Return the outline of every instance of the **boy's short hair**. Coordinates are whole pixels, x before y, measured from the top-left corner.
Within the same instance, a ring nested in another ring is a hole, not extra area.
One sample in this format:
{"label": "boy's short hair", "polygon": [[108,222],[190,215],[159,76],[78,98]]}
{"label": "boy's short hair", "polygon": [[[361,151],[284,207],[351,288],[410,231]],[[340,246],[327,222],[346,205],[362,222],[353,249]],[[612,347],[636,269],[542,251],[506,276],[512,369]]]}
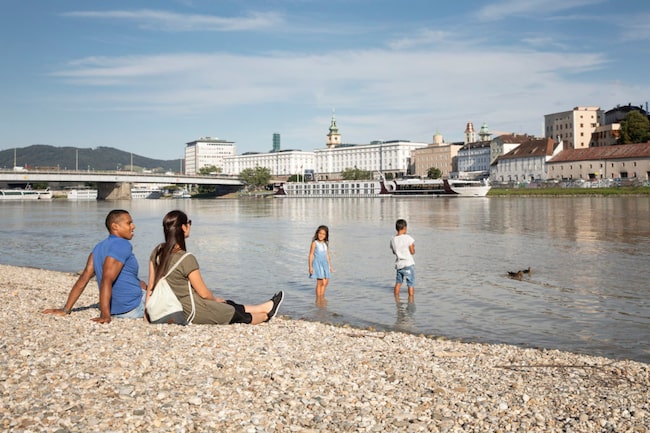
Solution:
{"label": "boy's short hair", "polygon": [[407,221],[403,219],[398,219],[396,222],[395,227],[397,231],[401,231],[403,229],[407,227]]}
{"label": "boy's short hair", "polygon": [[113,223],[117,223],[122,216],[129,213],[128,211],[121,209],[115,209],[110,211],[105,220],[105,225],[110,234],[111,230],[111,226]]}

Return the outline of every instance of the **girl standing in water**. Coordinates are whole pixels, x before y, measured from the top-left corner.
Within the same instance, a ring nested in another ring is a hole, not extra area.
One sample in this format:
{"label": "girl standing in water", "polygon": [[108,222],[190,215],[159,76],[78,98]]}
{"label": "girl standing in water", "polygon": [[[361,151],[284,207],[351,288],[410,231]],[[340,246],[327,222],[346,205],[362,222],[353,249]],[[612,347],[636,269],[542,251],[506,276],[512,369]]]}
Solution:
{"label": "girl standing in water", "polygon": [[309,255],[309,272],[310,278],[317,280],[316,287],[316,296],[317,302],[324,300],[325,291],[327,287],[332,269],[328,247],[329,237],[329,230],[327,226],[322,225],[318,227],[312,240]]}

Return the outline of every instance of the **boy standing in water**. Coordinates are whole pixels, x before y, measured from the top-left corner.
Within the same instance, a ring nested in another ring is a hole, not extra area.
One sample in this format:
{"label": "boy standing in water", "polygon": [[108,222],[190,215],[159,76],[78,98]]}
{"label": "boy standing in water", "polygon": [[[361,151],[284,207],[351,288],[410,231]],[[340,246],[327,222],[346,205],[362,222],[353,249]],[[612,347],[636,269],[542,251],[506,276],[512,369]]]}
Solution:
{"label": "boy standing in water", "polygon": [[396,257],[395,267],[396,269],[396,280],[394,288],[394,297],[399,301],[399,293],[402,284],[405,280],[408,288],[408,294],[409,302],[413,302],[414,295],[415,273],[413,254],[415,254],[414,238],[407,234],[407,222],[403,219],[398,219],[395,226],[397,233],[391,240],[390,247]]}

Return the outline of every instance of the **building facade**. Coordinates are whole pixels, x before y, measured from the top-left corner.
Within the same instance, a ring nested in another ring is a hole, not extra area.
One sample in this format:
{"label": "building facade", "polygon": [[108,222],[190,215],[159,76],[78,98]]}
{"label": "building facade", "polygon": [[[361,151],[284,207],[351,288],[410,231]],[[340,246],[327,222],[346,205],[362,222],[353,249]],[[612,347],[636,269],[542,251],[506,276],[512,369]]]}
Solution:
{"label": "building facade", "polygon": [[577,106],[573,110],[558,113],[548,114],[544,116],[545,120],[545,137],[564,142],[565,149],[579,149],[591,147],[591,138],[597,127],[604,123],[604,115],[602,111],[599,107],[589,106]]}
{"label": "building facade", "polygon": [[592,134],[591,141],[591,147],[598,147],[615,145],[617,142],[620,135],[620,123],[612,123],[598,126]]}
{"label": "building facade", "polygon": [[490,164],[494,163],[499,156],[506,154],[513,150],[521,144],[534,138],[533,136],[522,134],[516,134],[504,134],[494,138],[490,144]]}
{"label": "building facade", "polygon": [[356,169],[375,173],[379,171],[397,176],[409,174],[413,172],[411,161],[411,152],[416,149],[426,147],[427,143],[419,143],[402,140],[384,141],[374,141],[369,144],[344,144],[341,139],[342,135],[339,131],[334,114],[332,114],[331,124],[327,136],[326,148],[314,149],[314,180],[333,180],[340,179],[342,172],[348,169]]}
{"label": "building facade", "polygon": [[203,137],[194,141],[186,143],[185,154],[185,175],[198,175],[201,168],[206,167],[214,166],[223,170],[224,166],[224,158],[235,155],[236,153],[235,143],[225,140],[209,137]]}
{"label": "building facade", "polygon": [[633,178],[647,182],[650,178],[650,142],[642,143],[597,147],[586,149],[568,149],[561,152],[547,162],[549,177],[557,179],[576,179],[589,180],[612,179],[628,179]]}
{"label": "building facade", "polygon": [[306,170],[313,170],[314,164],[314,152],[295,150],[281,150],[276,152],[262,153],[248,153],[224,158],[224,174],[238,176],[244,169],[253,169],[257,167],[266,167],[274,177],[288,177],[292,175],[303,175]]}
{"label": "building facade", "polygon": [[441,177],[450,177],[452,173],[457,171],[457,154],[464,144],[458,143],[445,143],[441,134],[437,133],[433,138],[433,143],[423,148],[414,149],[411,154],[412,164],[414,167],[414,174],[419,177],[427,177],[430,168],[435,168],[441,171]]}
{"label": "building facade", "polygon": [[549,138],[533,139],[522,143],[510,152],[498,157],[496,161],[492,164],[490,172],[490,180],[494,182],[512,182],[519,183],[524,182],[543,181],[554,176],[547,174],[547,161],[562,151],[563,147],[562,143],[555,143],[553,139]]}

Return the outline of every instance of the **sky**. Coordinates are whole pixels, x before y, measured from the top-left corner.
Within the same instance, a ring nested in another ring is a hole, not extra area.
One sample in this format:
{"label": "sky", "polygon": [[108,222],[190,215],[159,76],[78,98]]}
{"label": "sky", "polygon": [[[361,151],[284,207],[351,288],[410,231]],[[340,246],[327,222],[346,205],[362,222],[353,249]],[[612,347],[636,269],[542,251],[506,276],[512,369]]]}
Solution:
{"label": "sky", "polygon": [[446,142],[462,141],[468,120],[478,130],[484,122],[494,135],[513,132],[543,136],[544,115],[573,109],[577,106],[597,106],[606,111],[618,105],[644,105],[650,98],[650,3],[646,0],[505,0],[490,1],[372,0],[108,0],[0,0],[0,150],[40,144],[85,148],[112,147],[156,159],[181,159],[186,143],[208,136],[235,142],[237,153],[270,151],[273,133],[281,133],[281,149],[312,150],[325,147],[330,121],[334,113],[343,143],[366,144],[376,140],[404,140],[431,143],[436,132],[442,134]]}

